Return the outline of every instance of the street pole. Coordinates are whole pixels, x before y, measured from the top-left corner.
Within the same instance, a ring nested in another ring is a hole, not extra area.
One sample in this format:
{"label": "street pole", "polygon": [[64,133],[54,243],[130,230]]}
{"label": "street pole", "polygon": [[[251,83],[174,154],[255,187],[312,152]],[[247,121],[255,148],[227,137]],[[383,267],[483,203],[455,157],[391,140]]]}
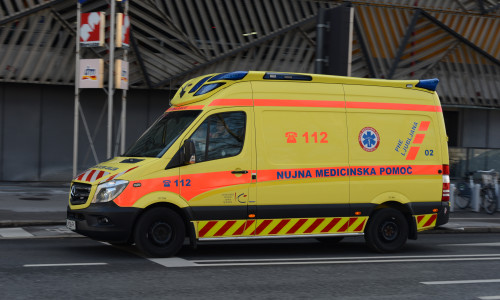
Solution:
{"label": "street pole", "polygon": [[115,0],[112,0],[111,3],[110,29],[109,44],[109,66],[108,89],[108,116],[107,139],[107,159],[111,158],[112,154],[112,140],[113,128],[112,124],[113,120],[113,112],[114,80],[114,63],[115,41],[115,10],[116,4]]}
{"label": "street pole", "polygon": [[[122,89],[122,111],[121,122],[122,120],[121,129],[121,138],[120,151],[120,155],[124,153],[125,151],[126,128],[126,116],[127,94],[127,89]],[[126,16],[128,15],[129,1],[125,1],[124,15]],[[124,50],[123,59],[124,61],[128,61],[128,50],[126,49]],[[129,73],[130,75],[130,68],[128,71],[127,78],[131,79],[130,78]],[[117,34],[121,34],[123,33],[119,33]],[[127,84],[130,82],[129,80]]]}
{"label": "street pole", "polygon": [[75,88],[74,111],[74,128],[73,151],[73,171],[72,173],[74,179],[77,175],[78,161],[78,144],[79,122],[79,79],[80,57],[80,34],[81,12],[81,6],[80,2],[77,2],[77,22],[76,35],[75,72]]}

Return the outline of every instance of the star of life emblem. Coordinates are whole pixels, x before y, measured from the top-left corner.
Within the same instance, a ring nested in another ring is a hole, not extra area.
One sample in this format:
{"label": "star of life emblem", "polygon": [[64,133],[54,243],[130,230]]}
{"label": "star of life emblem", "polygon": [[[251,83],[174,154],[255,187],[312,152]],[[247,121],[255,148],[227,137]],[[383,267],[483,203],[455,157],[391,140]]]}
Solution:
{"label": "star of life emblem", "polygon": [[380,138],[379,134],[374,128],[370,127],[364,127],[360,132],[358,136],[359,143],[361,147],[364,151],[371,152],[375,151],[378,147],[380,143]]}

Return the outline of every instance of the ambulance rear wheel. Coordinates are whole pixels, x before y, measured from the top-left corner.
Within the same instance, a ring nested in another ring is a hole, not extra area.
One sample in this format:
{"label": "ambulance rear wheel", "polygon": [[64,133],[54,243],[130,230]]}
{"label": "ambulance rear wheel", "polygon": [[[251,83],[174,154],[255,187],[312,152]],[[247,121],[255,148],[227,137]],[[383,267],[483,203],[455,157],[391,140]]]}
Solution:
{"label": "ambulance rear wheel", "polygon": [[392,208],[385,208],[376,212],[370,219],[366,230],[365,231],[365,240],[370,248],[378,252],[383,253],[393,252],[402,248],[406,242],[408,237],[408,224],[406,219],[400,211]]}
{"label": "ambulance rear wheel", "polygon": [[144,213],[139,219],[135,227],[134,232],[135,241],[136,245],[141,251],[150,256],[157,257],[169,257],[174,255],[179,251],[183,244],[185,237],[185,226],[182,218],[175,212],[168,208],[162,208],[155,208]]}

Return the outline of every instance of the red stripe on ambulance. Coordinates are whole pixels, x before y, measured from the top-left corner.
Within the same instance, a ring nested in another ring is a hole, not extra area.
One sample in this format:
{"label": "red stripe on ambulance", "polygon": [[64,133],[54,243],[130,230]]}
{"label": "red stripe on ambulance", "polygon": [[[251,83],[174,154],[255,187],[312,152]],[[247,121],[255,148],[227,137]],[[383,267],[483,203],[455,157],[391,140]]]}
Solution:
{"label": "red stripe on ambulance", "polygon": [[302,225],[308,220],[306,219],[301,219],[286,233],[289,234],[293,234],[298,230],[299,230]]}
{"label": "red stripe on ambulance", "polygon": [[221,236],[225,234],[236,222],[237,221],[229,221],[223,225],[214,235],[215,236]]}
{"label": "red stripe on ambulance", "polygon": [[315,219],[314,223],[305,230],[304,233],[310,233],[314,231],[324,220],[324,218],[321,218],[316,220]]}
{"label": "red stripe on ambulance", "polygon": [[277,234],[282,230],[284,226],[290,222],[290,219],[283,219],[285,220],[281,220],[279,224],[272,230],[271,230],[269,234]]}
{"label": "red stripe on ambulance", "polygon": [[268,225],[273,221],[271,220],[265,220],[257,227],[256,232],[257,235],[261,233],[264,229],[266,229]]}
{"label": "red stripe on ambulance", "polygon": [[389,103],[379,102],[352,102],[340,100],[303,100],[281,99],[216,99],[211,102],[210,106],[244,106],[267,107],[312,107],[335,108],[367,109],[392,110],[420,111],[435,112],[442,112],[441,106],[416,104]]}
{"label": "red stripe on ambulance", "polygon": [[211,228],[217,224],[217,221],[210,221],[212,222],[208,222],[199,232],[199,236],[202,237],[206,235]]}
{"label": "red stripe on ambulance", "polygon": [[436,220],[437,216],[435,213],[434,215],[432,215],[429,219],[423,226],[424,227],[430,226],[435,220]]}
{"label": "red stripe on ambulance", "polygon": [[417,130],[422,131],[427,131],[429,127],[430,123],[430,121],[422,121],[420,124],[419,129]]}
{"label": "red stripe on ambulance", "polygon": [[209,106],[253,106],[253,99],[214,99]]}
{"label": "red stripe on ambulance", "polygon": [[406,158],[406,160],[415,160],[420,148],[421,147],[417,147],[413,146],[414,147],[410,147],[409,151],[407,152],[409,152]]}
{"label": "red stripe on ambulance", "polygon": [[329,224],[321,231],[323,233],[328,232],[342,219],[340,218],[333,218],[335,219],[331,220]]}

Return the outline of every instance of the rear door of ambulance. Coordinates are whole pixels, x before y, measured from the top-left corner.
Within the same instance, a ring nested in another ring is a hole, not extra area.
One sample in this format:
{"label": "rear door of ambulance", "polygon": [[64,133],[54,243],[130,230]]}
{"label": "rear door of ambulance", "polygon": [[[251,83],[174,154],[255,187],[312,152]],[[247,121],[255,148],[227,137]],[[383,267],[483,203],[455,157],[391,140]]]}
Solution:
{"label": "rear door of ambulance", "polygon": [[[441,108],[436,106],[432,94],[420,90],[390,87],[353,85],[345,85],[347,118],[351,167],[359,171],[351,174],[350,201],[354,210],[367,214],[376,203],[395,201],[402,203],[410,203],[415,215],[429,212],[429,207],[433,207],[441,200],[442,190],[442,155],[436,111]],[[432,226],[432,216],[428,215],[422,226]]]}
{"label": "rear door of ambulance", "polygon": [[346,174],[348,155],[344,93],[340,84],[329,84],[298,81],[286,81],[271,80],[252,82],[255,116],[257,160],[257,202],[256,215],[257,221],[256,236],[278,236],[348,232],[348,218],[333,218],[347,216],[349,196],[349,178]]}

